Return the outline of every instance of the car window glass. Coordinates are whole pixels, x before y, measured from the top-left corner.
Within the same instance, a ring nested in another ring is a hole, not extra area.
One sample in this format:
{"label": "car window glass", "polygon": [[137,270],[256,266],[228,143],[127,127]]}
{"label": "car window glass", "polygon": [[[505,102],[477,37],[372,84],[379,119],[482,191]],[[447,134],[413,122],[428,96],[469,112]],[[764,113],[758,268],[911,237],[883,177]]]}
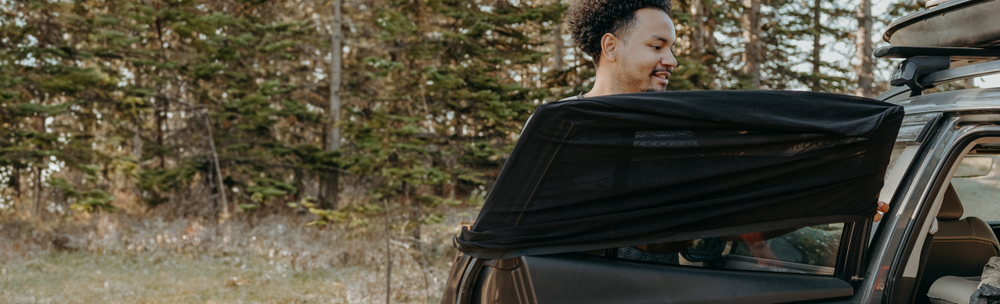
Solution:
{"label": "car window glass", "polygon": [[[714,268],[828,275],[833,275],[844,229],[844,223],[836,223],[779,231],[759,232],[755,237],[753,234],[658,244],[650,244],[619,248],[610,251],[595,251],[586,253],[607,256],[611,254],[622,260],[674,265]],[[915,117],[911,134],[900,134],[901,138],[894,145],[887,170],[881,200],[888,201],[900,182],[904,172],[912,161],[921,144],[911,141],[926,124],[928,117]],[[688,253],[701,250],[702,256],[694,256],[692,260],[687,259],[681,250],[686,248]],[[719,250],[718,257],[711,256],[714,248]]]}
{"label": "car window glass", "polygon": [[[981,170],[977,172],[973,170],[959,170],[953,178],[951,182],[962,203],[964,210],[963,217],[975,216],[985,221],[1000,221],[1000,171],[997,167],[1000,162],[1000,156],[994,155],[977,155],[978,158],[988,157],[992,159],[989,170]],[[980,165],[986,165],[985,162]]]}
{"label": "car window glass", "polygon": [[657,244],[640,245],[618,249],[618,259],[624,260],[697,267],[790,273],[833,275],[844,227],[844,223],[837,223],[771,231],[767,231],[715,238]]}
{"label": "car window glass", "polygon": [[[890,156],[890,161],[886,171],[883,187],[879,195],[879,200],[884,202],[891,203],[894,195],[907,170],[915,157],[921,145],[917,142],[903,141],[897,141]],[[873,236],[875,231],[880,227],[881,222],[874,222],[871,236]]]}
{"label": "car window glass", "polygon": [[[788,262],[807,265],[829,267],[829,274],[831,274],[835,265],[844,225],[843,223],[809,226],[789,232],[782,232],[774,233],[766,240],[761,241],[744,238],[744,242],[736,242],[731,250],[731,254],[761,259],[769,259],[778,262]],[[822,272],[819,268],[814,271],[806,271],[811,273]],[[770,262],[780,267],[781,263]],[[769,235],[760,235],[766,239]]]}

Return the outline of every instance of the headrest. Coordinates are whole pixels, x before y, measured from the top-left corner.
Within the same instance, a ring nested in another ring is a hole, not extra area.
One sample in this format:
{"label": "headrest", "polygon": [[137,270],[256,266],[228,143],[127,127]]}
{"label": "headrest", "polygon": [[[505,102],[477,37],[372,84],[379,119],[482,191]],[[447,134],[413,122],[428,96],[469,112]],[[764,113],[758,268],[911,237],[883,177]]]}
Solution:
{"label": "headrest", "polygon": [[957,220],[961,218],[964,212],[964,209],[960,200],[956,192],[950,183],[945,192],[940,210],[937,216],[937,219],[942,220]]}

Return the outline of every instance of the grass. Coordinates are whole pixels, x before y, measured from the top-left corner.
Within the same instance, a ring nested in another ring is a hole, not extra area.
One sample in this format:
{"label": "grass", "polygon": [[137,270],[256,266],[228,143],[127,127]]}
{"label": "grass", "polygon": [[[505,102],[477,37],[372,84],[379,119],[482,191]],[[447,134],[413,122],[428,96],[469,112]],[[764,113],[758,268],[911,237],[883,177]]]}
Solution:
{"label": "grass", "polygon": [[261,258],[242,259],[238,258],[191,257],[151,254],[125,255],[97,255],[83,252],[53,254],[2,266],[0,288],[0,302],[13,303],[344,303],[348,302],[348,282],[367,271],[353,267],[339,267],[328,270],[294,270]]}
{"label": "grass", "polygon": [[[113,216],[93,221],[93,225],[42,233],[7,223],[0,225],[0,303],[384,303],[386,299],[386,242],[384,230],[315,229],[288,217],[270,217],[249,223],[232,223],[222,226],[211,226],[198,221],[181,220],[169,222]],[[454,251],[450,239],[457,231],[455,227],[444,224],[424,226],[420,251],[415,250],[404,223],[393,223],[391,230],[392,278],[390,303],[439,303]]]}

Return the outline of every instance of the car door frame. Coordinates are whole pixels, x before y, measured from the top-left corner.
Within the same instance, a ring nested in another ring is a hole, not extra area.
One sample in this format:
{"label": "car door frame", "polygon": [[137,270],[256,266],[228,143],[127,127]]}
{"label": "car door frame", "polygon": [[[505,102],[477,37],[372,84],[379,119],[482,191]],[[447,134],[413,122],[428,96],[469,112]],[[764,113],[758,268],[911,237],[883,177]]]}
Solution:
{"label": "car door frame", "polygon": [[[1000,137],[1000,126],[991,125],[1000,120],[1000,114],[960,114],[948,113],[943,119],[931,121],[925,136],[916,140],[921,146],[896,190],[891,203],[892,209],[884,215],[882,224],[874,233],[865,274],[852,302],[857,303],[910,303],[923,266],[919,260],[923,246],[928,240],[928,233],[932,221],[928,220],[930,214],[937,214],[944,192],[943,185],[950,180],[949,172],[953,171],[956,163],[975,140],[985,137]],[[915,256],[913,250],[921,250]]]}

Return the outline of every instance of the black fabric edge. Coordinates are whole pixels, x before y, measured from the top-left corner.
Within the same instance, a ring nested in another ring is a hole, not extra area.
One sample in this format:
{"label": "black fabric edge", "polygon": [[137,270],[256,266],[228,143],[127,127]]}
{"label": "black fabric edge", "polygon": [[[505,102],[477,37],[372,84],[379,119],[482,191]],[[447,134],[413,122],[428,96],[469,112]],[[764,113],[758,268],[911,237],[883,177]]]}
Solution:
{"label": "black fabric edge", "polygon": [[[531,139],[531,135],[539,128],[546,125],[538,122],[539,118],[534,116],[540,116],[549,119],[543,115],[555,110],[573,100],[568,100],[545,104],[536,108],[536,110],[523,128],[518,139],[515,143],[515,145],[501,169],[501,171],[498,175],[486,198],[481,210],[490,210],[499,192],[496,186],[501,185],[495,181],[504,181],[507,175],[516,168],[517,156],[528,146],[527,142]],[[481,211],[471,227],[472,230],[476,230],[481,222],[486,213]]]}
{"label": "black fabric edge", "polygon": [[734,226],[698,231],[670,233],[657,238],[641,237],[622,239],[611,241],[593,243],[560,245],[510,250],[495,250],[465,245],[458,235],[453,238],[455,244],[459,251],[480,259],[504,259],[530,255],[541,255],[583,251],[648,244],[726,236],[747,233],[767,231],[824,224],[841,223],[848,223],[869,219],[872,215],[837,215],[835,216],[827,216],[792,219]]}
{"label": "black fabric edge", "polygon": [[[863,130],[839,134],[845,136],[867,136],[876,131],[883,121],[896,115],[903,116],[903,107],[898,105],[875,99],[865,97],[833,93],[805,91],[779,90],[746,90],[738,92],[760,96],[778,96],[782,95],[793,96],[799,99],[807,99],[811,97],[819,97],[854,102],[860,102],[880,104],[887,107],[876,119],[866,122]],[[590,103],[616,109],[633,109],[617,100],[612,101],[608,98],[629,98],[637,100],[657,99],[662,97],[657,95],[665,92],[643,92],[614,95],[609,95],[571,100],[560,101],[557,106],[581,103]],[[672,92],[669,96],[673,98],[690,94],[702,95],[706,93],[715,92],[732,93],[737,91],[715,90],[706,91],[686,91]],[[722,119],[717,122],[729,124],[745,124],[745,122],[731,119]],[[812,132],[829,132],[820,128],[818,129],[802,129]],[[767,128],[785,128],[781,126],[760,126]],[[539,105],[539,111],[543,108],[554,104]],[[553,106],[551,110],[557,109]]]}

